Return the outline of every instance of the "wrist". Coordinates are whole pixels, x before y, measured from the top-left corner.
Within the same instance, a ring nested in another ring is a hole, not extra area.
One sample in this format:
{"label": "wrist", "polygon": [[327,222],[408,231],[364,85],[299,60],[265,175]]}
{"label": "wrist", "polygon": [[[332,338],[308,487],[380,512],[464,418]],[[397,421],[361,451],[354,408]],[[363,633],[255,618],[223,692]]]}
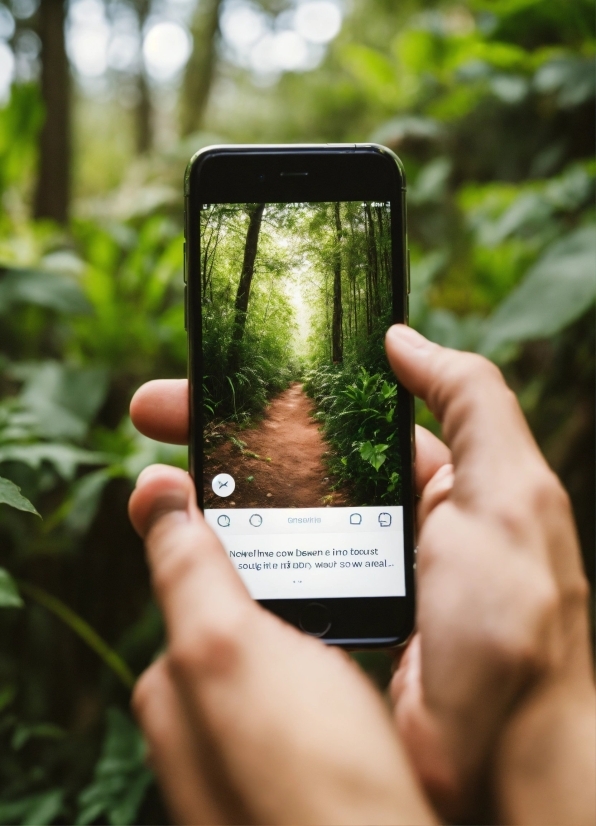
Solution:
{"label": "wrist", "polygon": [[590,675],[585,675],[582,680],[551,680],[536,687],[512,716],[500,739],[495,761],[494,782],[499,822],[525,825],[551,823],[581,826],[596,823],[596,693]]}

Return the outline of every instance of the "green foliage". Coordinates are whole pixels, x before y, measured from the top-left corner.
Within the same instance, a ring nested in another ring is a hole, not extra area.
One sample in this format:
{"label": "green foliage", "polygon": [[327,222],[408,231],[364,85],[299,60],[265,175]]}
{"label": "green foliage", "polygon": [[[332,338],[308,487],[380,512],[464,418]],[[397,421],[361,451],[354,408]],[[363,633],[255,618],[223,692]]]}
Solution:
{"label": "green foliage", "polygon": [[13,607],[23,607],[23,602],[20,596],[16,585],[13,579],[10,575],[4,568],[0,568],[0,608]]}
{"label": "green foliage", "polygon": [[357,370],[328,365],[322,365],[307,374],[305,388],[317,403],[324,431],[334,450],[329,459],[330,471],[337,476],[339,483],[346,482],[354,493],[355,499],[363,504],[394,503],[399,501],[401,471],[397,424],[395,417],[397,401],[397,384],[383,375],[370,373],[363,367]]}
{"label": "green foliage", "polygon": [[39,515],[31,502],[20,493],[20,488],[8,479],[0,477],[0,504],[5,504],[17,509]]}
{"label": "green foliage", "polygon": [[[253,85],[246,73],[227,64],[207,115],[207,133],[131,164],[126,157],[132,113],[113,100],[76,100],[84,131],[78,133],[74,190],[102,197],[75,204],[68,229],[29,220],[37,134],[43,114],[37,84],[14,84],[10,102],[0,112],[0,567],[0,606],[22,609],[0,611],[0,823],[164,822],[165,816],[151,795],[140,735],[127,715],[128,685],[163,645],[163,625],[151,599],[141,546],[126,521],[126,500],[139,471],[156,460],[185,467],[185,449],[157,444],[134,433],[127,415],[131,394],[144,380],[187,374],[182,302],[182,175],[188,157],[205,143],[379,141],[398,151],[408,176],[408,235],[412,266],[411,323],[439,344],[485,352],[502,366],[548,459],[571,493],[588,570],[593,574],[594,177],[594,4],[585,0],[473,0],[455,3],[354,0],[322,66],[313,72],[287,74],[268,87]],[[283,342],[296,333],[280,277],[292,257],[275,243],[275,228],[265,224],[253,309],[233,376],[224,369],[233,319],[207,310],[210,373],[205,390],[207,416],[247,422],[277,390],[304,375],[336,454],[329,458],[336,476],[353,484],[364,502],[399,494],[401,469],[393,462],[395,389],[378,345],[387,316],[371,319],[373,346],[352,338],[341,365],[329,365],[331,345],[323,317],[313,319],[317,332],[292,361]],[[335,246],[322,209],[300,228],[288,209],[283,226],[312,242],[301,249],[328,278],[307,295],[316,304],[329,281]],[[239,204],[233,232],[217,248],[238,268],[247,215]],[[345,238],[344,278],[361,250],[358,232]],[[212,283],[214,299],[225,290],[225,270]],[[419,404],[418,421],[436,429],[432,416]],[[366,323],[363,305],[355,302],[350,319]],[[130,171],[114,193],[104,190],[128,167]],[[209,232],[218,229],[214,210]]]}
{"label": "green foliage", "polygon": [[152,780],[152,775],[145,762],[145,746],[139,731],[129,718],[115,707],[107,710],[107,725],[101,755],[96,765],[92,783],[83,790],[79,796],[80,810],[75,822],[79,826],[84,826],[105,817],[111,826],[127,826],[134,823],[140,805]]}

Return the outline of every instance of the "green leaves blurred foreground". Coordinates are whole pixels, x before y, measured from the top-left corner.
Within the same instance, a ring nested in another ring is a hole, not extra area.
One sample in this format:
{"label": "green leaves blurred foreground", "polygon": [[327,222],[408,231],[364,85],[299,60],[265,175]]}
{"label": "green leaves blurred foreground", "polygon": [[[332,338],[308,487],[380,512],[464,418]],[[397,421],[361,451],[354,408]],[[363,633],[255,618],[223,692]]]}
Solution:
{"label": "green leaves blurred foreground", "polygon": [[[136,434],[126,414],[132,393],[147,378],[185,375],[186,347],[183,319],[181,184],[185,159],[207,136],[167,156],[156,156],[135,168],[119,192],[99,202],[81,203],[68,231],[24,218],[23,195],[30,180],[40,113],[35,87],[17,87],[0,117],[0,506],[0,823],[151,823],[166,819],[143,763],[143,744],[127,710],[130,684],[163,646],[163,628],[152,600],[141,546],[126,519],[126,501],[139,470],[157,460],[185,466],[185,450],[158,445]],[[582,3],[473,0],[440,10],[415,2],[412,16],[381,3],[354,4],[354,37],[339,39],[319,73],[289,80],[271,111],[267,137],[284,122],[284,140],[379,140],[396,149],[404,161],[409,183],[409,242],[412,264],[411,323],[439,344],[482,352],[499,363],[519,398],[540,445],[571,493],[589,571],[593,546],[593,312],[595,293],[593,13]],[[350,426],[349,456],[366,491],[382,477],[385,485],[400,482],[391,449],[395,385],[383,371],[370,368],[347,376],[331,368],[309,377],[309,388],[323,409],[322,421],[330,439],[341,442]],[[428,412],[420,405],[418,421],[437,429]],[[290,102],[296,116],[281,117]],[[228,128],[237,136],[238,118]]]}

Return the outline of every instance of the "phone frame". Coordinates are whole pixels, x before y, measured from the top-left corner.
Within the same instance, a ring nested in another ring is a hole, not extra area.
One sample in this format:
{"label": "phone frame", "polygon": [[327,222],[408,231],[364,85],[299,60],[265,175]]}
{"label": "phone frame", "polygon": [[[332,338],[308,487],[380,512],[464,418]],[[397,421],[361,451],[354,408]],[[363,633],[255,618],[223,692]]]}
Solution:
{"label": "phone frame", "polygon": [[[184,181],[185,210],[184,233],[185,326],[187,330],[190,428],[189,435],[189,468],[195,484],[199,506],[203,509],[202,382],[202,347],[199,210],[202,203],[254,203],[364,201],[389,201],[391,205],[393,295],[392,322],[408,323],[409,253],[407,243],[406,182],[402,163],[392,151],[375,144],[326,144],[321,145],[238,145],[206,147],[194,155],[187,166]],[[323,642],[351,649],[394,647],[405,643],[413,630],[415,613],[415,575],[414,408],[412,395],[398,382],[397,422],[402,463],[402,492],[406,596],[400,597],[379,597],[306,599],[258,600],[262,605],[295,626],[300,628],[300,614],[308,604],[323,604],[333,617],[331,629],[320,637]]]}

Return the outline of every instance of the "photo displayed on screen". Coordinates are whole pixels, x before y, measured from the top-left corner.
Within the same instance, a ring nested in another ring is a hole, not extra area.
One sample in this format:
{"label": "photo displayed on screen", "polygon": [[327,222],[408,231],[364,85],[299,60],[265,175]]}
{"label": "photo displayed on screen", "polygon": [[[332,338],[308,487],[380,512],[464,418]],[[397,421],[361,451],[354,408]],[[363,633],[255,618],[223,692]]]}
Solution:
{"label": "photo displayed on screen", "polygon": [[310,598],[314,596],[396,596],[404,593],[401,470],[396,419],[397,387],[386,360],[382,339],[391,320],[392,293],[390,204],[370,202],[203,204],[200,212],[203,382],[203,484],[205,515],[220,537],[255,598]]}

